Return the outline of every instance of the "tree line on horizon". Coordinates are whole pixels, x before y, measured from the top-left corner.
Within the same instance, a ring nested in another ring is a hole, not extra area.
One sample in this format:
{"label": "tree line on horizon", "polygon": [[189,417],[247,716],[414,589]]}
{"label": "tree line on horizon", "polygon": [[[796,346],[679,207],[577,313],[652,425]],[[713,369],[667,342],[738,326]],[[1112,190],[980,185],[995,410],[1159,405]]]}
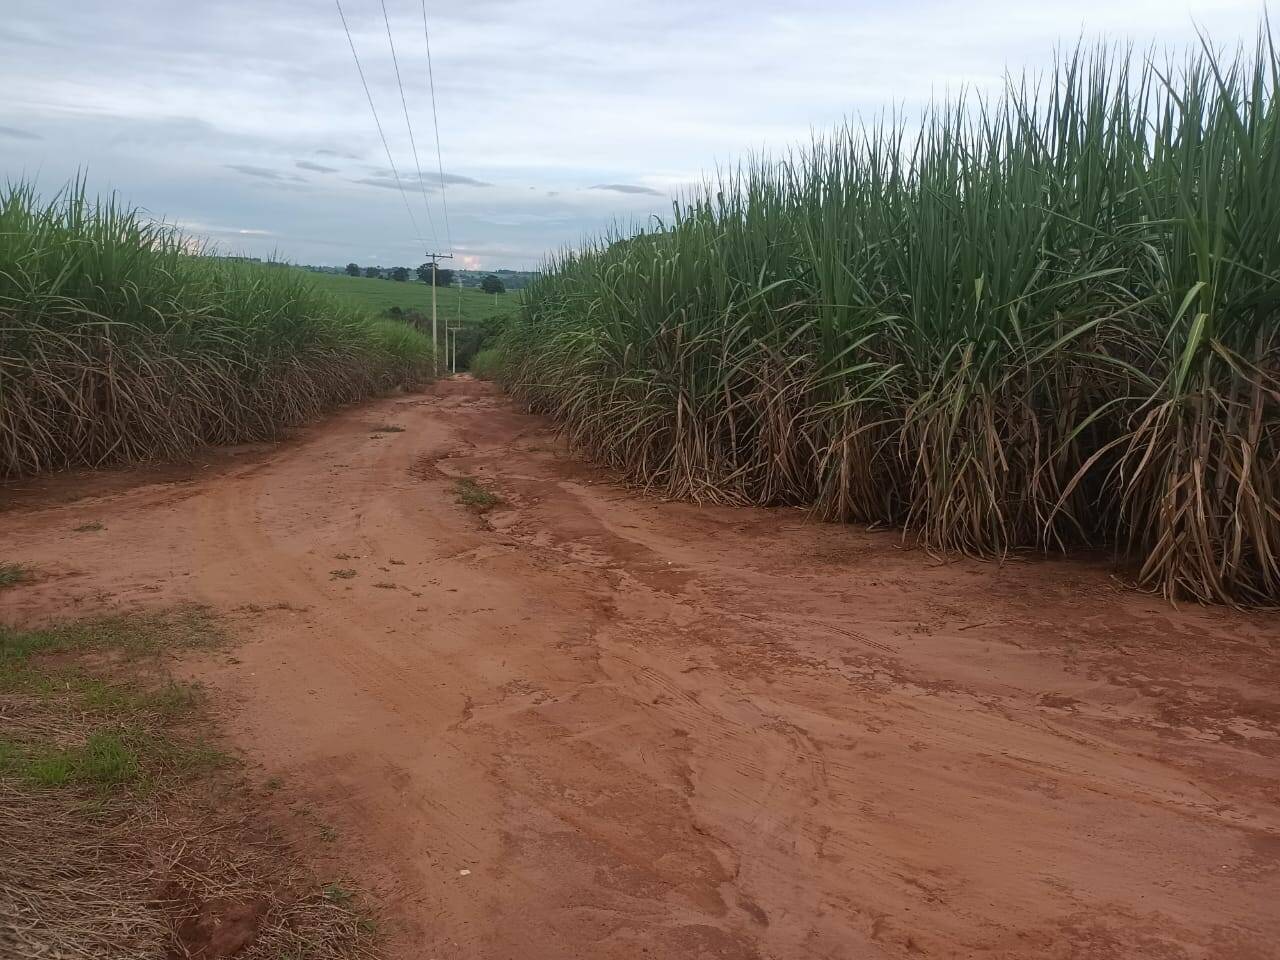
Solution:
{"label": "tree line on horizon", "polygon": [[[386,279],[398,282],[407,282],[411,275],[410,269],[403,266],[388,268],[374,265],[363,267],[354,262],[349,262],[343,270],[348,276],[376,279]],[[460,280],[459,271],[438,267],[433,271],[431,262],[424,262],[412,271],[420,282],[441,287],[450,287]],[[507,286],[503,279],[495,273],[488,273],[483,275],[476,286],[484,292],[490,294],[506,293]]]}

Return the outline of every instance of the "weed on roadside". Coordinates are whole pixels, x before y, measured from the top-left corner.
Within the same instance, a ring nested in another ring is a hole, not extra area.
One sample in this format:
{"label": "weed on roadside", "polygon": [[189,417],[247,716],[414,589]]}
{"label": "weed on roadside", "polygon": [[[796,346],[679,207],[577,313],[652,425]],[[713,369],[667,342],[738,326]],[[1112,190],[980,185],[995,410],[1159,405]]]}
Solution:
{"label": "weed on roadside", "polygon": [[467,477],[456,480],[455,486],[458,502],[474,512],[483,514],[502,504],[502,499],[492,492],[479,484],[475,479]]}
{"label": "weed on roadside", "polygon": [[2,563],[0,567],[0,589],[16,585],[29,579],[32,572],[31,568],[23,564],[9,563]]}
{"label": "weed on roadside", "polygon": [[323,896],[328,900],[334,903],[343,904],[349,903],[353,898],[353,893],[337,883],[330,883],[325,885],[322,889]]}

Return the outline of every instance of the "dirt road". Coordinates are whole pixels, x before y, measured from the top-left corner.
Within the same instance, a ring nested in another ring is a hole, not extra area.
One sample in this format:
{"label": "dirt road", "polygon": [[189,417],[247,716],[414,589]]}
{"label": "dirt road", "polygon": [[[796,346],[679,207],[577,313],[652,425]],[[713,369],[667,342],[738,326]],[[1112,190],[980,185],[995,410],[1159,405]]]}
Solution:
{"label": "dirt road", "polygon": [[[208,469],[35,482],[12,492],[0,524],[5,555],[41,568],[40,582],[3,595],[4,617],[28,619],[115,606],[201,601],[225,613],[244,642],[234,655],[191,667],[216,691],[237,746],[336,839],[314,852],[376,892],[397,958],[988,958],[1259,958],[1280,956],[1280,617],[1171,606],[1121,588],[1102,564],[939,562],[902,545],[898,535],[811,523],[801,511],[706,509],[645,499],[566,457],[543,420],[517,412],[489,386],[463,380],[345,412],[275,450],[223,457]],[[456,502],[455,481],[472,476],[505,501],[483,518]]]}

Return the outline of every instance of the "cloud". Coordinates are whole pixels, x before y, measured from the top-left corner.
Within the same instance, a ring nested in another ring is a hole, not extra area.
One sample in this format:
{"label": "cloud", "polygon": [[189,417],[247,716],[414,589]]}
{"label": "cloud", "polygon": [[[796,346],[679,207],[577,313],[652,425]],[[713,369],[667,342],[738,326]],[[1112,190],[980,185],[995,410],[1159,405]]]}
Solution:
{"label": "cloud", "polygon": [[327,166],[309,161],[299,161],[294,165],[300,169],[321,173],[334,173],[339,172],[337,168]]}
{"label": "cloud", "polygon": [[[396,189],[402,185],[405,190],[412,189],[418,192],[422,186],[431,193],[438,189],[441,177],[437,174],[423,173],[421,177],[421,187],[417,172],[400,172],[398,183],[394,172],[385,168],[375,170],[372,176],[351,179],[353,183],[390,189]],[[461,175],[445,173],[443,179],[445,184],[479,187],[492,187],[492,183]]]}
{"label": "cloud", "polygon": [[[896,111],[913,121],[931,98],[962,88],[988,94],[1007,71],[1044,70],[1058,44],[1103,37],[1174,52],[1197,44],[1196,23],[1209,24],[1213,44],[1227,50],[1252,38],[1261,15],[1261,0],[1076,0],[1068,5],[1004,0],[902,3],[797,0],[793,3],[633,0],[600,17],[598,0],[474,0],[432,8],[431,32],[442,157],[447,173],[448,211],[453,242],[490,268],[526,266],[617,223],[645,223],[649,213],[667,213],[668,197],[766,147],[777,156],[848,119]],[[384,262],[421,262],[421,250],[390,171],[332,1],[323,10],[312,0],[230,0],[182,6],[182,17],[158,16],[163,1],[0,2],[0,181],[36,171],[46,194],[86,172],[93,193],[112,193],[169,219],[226,225],[238,250],[306,262],[343,264],[377,249]],[[423,175],[419,184],[378,3],[344,5],[392,157],[425,231],[420,192],[427,192],[437,230],[443,227],[426,57],[415,3],[387,3]],[[245,226],[272,231],[272,237],[237,232]]]}
{"label": "cloud", "polygon": [[284,181],[305,182],[304,178],[291,174],[282,172],[259,166],[246,164],[224,164],[229,169],[234,170],[244,175],[274,181]]}
{"label": "cloud", "polygon": [[40,135],[27,131],[16,128],[5,126],[0,126],[0,137],[7,137],[15,139],[28,140],[39,140],[43,139]]}
{"label": "cloud", "polygon": [[351,179],[351,182],[357,184],[392,189],[401,189],[418,188],[417,178],[410,179],[402,175],[398,180],[393,176],[375,176]]}
{"label": "cloud", "polygon": [[661,191],[640,185],[620,183],[595,184],[589,189],[610,191],[625,194],[660,196],[666,196]]}
{"label": "cloud", "polygon": [[[451,184],[481,187],[487,187],[492,186],[492,183],[469,177],[455,174],[445,173],[442,178],[446,184]],[[430,180],[429,176],[424,175],[424,179]]]}

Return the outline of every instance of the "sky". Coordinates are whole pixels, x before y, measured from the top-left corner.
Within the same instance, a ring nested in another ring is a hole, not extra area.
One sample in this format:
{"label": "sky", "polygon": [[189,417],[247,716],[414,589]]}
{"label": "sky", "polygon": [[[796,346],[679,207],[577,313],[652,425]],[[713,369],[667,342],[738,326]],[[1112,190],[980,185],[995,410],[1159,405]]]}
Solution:
{"label": "sky", "polygon": [[[420,0],[340,0],[392,158],[388,160],[334,0],[4,0],[0,39],[0,179],[33,181],[49,197],[79,175],[94,194],[113,193],[229,253],[317,264],[416,265],[429,251],[456,253],[455,265],[473,269],[535,269],[545,257],[616,225],[623,229],[669,215],[673,198],[721,168],[762,151],[782,153],[843,122],[893,111],[916,115],[929,101],[964,89],[995,90],[1006,72],[1043,69],[1061,44],[1100,37],[1171,50],[1195,42],[1198,27],[1224,48],[1254,37],[1264,10],[1261,0],[896,0],[735,0],[468,0],[464,4],[426,1],[444,182],[441,188]],[[403,103],[392,60],[387,23],[399,63]]]}

